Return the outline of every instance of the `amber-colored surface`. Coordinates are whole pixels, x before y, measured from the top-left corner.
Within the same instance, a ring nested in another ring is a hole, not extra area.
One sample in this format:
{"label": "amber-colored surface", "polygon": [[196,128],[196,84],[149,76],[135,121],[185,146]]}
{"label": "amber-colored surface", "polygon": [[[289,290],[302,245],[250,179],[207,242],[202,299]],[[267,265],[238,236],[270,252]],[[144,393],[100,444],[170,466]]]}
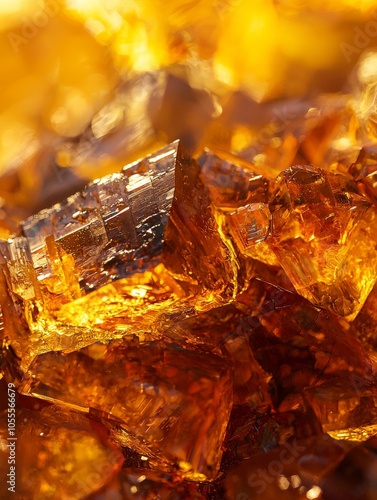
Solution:
{"label": "amber-colored surface", "polygon": [[[86,417],[52,406],[39,411],[22,409],[15,412],[17,431],[15,439],[9,438],[7,411],[3,410],[0,417],[0,453],[2,498],[7,499],[15,498],[79,499],[98,490],[113,478],[121,468],[124,460],[120,447],[108,440],[106,429],[98,423],[91,423]],[[8,489],[12,484],[6,482],[12,480],[10,472],[12,464],[15,472],[14,493]],[[10,456],[9,445],[13,446],[14,455]]]}
{"label": "amber-colored surface", "polygon": [[360,445],[335,440],[325,434],[321,437],[297,440],[264,454],[259,453],[253,458],[242,463],[231,470],[225,483],[226,493],[226,498],[251,498],[255,496],[264,500],[271,500],[278,498],[304,500],[310,498],[324,500],[346,497],[355,500],[362,498],[374,498],[375,494],[374,473],[376,462],[375,454],[376,446],[376,437],[372,438]]}
{"label": "amber-colored surface", "polygon": [[[109,430],[112,440],[140,455],[153,472],[141,490],[146,499],[156,488],[169,494],[175,482],[181,494],[229,496],[236,487],[231,467],[253,459],[254,455],[284,445],[295,446],[295,441],[329,434],[338,441],[341,459],[354,441],[362,442],[375,435],[375,351],[357,328],[358,317],[368,316],[376,274],[373,222],[376,209],[352,180],[314,167],[296,166],[282,172],[276,180],[253,172],[251,164],[206,152],[197,164],[177,141],[145,159],[123,167],[122,173],[103,177],[64,202],[27,219],[21,226],[22,235],[1,243],[3,370],[6,380],[14,382],[22,394],[67,407],[102,422]],[[307,480],[294,466],[288,473],[302,481],[293,494],[317,493],[330,468]],[[126,497],[136,489],[131,475],[124,471],[112,482],[102,485],[101,496],[116,490]],[[288,491],[287,480],[279,479],[273,487]],[[203,482],[202,486],[181,482],[188,479]],[[320,452],[326,456],[326,440],[322,442]]]}
{"label": "amber-colored surface", "polygon": [[377,195],[376,187],[377,165],[377,149],[375,143],[362,148],[355,162],[350,166],[349,171],[356,181],[361,189],[366,192],[373,201],[376,201]]}
{"label": "amber-colored surface", "polygon": [[277,188],[271,204],[272,220],[271,242],[274,250],[282,266],[298,292],[318,306],[327,308],[352,321],[360,310],[375,282],[377,274],[375,257],[376,240],[377,236],[374,229],[377,213],[375,207],[366,201],[358,192],[355,185],[345,177],[335,175],[307,166],[294,166],[279,175]]}
{"label": "amber-colored surface", "polygon": [[352,445],[334,440],[327,435],[318,437],[296,440],[276,448],[264,454],[259,453],[249,460],[243,462],[231,470],[225,484],[228,498],[235,498],[243,496],[252,498],[253,495],[266,500],[272,500],[277,497],[285,499],[303,500],[311,497],[309,491],[313,494],[312,498],[324,499],[323,489],[326,484],[326,477],[330,476],[336,468],[347,456],[347,452],[352,449]]}
{"label": "amber-colored surface", "polygon": [[[376,143],[377,16],[375,0],[277,0],[132,1],[22,0],[0,3],[0,44],[2,59],[0,106],[0,410],[1,498],[40,499],[44,498],[213,500],[288,499],[376,499],[377,370]],[[10,427],[7,422],[8,384],[15,384],[16,430],[16,495],[7,489]]]}
{"label": "amber-colored surface", "polygon": [[376,387],[366,382],[355,374],[350,377],[335,379],[328,383],[322,384],[314,388],[309,388],[306,390],[305,397],[317,416],[322,425],[324,431],[337,439],[344,439],[358,441],[364,441],[376,434],[376,411],[375,407],[376,395]]}
{"label": "amber-colored surface", "polygon": [[114,431],[122,444],[130,446],[163,466],[165,461],[181,469],[183,474],[213,478],[218,470],[221,457],[221,448],[232,400],[232,394],[228,365],[222,359],[208,354],[185,350],[173,345],[158,342],[139,345],[138,341],[121,341],[93,344],[82,350],[65,355],[53,352],[39,355],[29,368],[30,379],[26,378],[21,385],[20,392],[57,402],[113,420],[120,429]]}

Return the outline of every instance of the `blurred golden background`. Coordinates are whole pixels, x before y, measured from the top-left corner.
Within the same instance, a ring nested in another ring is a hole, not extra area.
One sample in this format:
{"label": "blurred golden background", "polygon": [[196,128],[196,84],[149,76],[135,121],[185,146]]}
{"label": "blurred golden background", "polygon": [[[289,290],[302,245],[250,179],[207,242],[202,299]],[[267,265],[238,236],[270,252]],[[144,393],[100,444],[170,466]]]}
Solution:
{"label": "blurred golden background", "polygon": [[6,237],[14,231],[18,222],[34,212],[80,189],[86,181],[120,169],[123,164],[142,156],[176,138],[181,138],[191,151],[198,151],[205,146],[239,154],[247,161],[279,171],[294,162],[306,161],[321,167],[344,171],[355,158],[360,147],[375,137],[377,70],[377,0],[206,0],[195,2],[191,0],[110,0],[49,0],[38,2],[31,0],[0,1],[0,18],[2,66],[0,88],[0,237]]}

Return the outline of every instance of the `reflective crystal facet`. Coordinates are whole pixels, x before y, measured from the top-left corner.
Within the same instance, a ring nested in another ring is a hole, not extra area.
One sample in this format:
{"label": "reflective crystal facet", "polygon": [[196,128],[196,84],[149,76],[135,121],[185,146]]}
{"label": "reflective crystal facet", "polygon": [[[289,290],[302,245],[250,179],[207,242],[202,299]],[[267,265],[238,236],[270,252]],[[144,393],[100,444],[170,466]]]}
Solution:
{"label": "reflective crystal facet", "polygon": [[124,445],[133,447],[141,453],[149,456],[162,466],[179,467],[183,473],[212,478],[217,474],[221,458],[221,449],[232,401],[232,387],[229,367],[224,359],[214,355],[183,349],[177,345],[158,342],[141,344],[137,341],[118,340],[107,343],[97,343],[66,355],[58,352],[51,352],[37,356],[19,390],[23,393],[36,396],[108,419],[112,422],[117,439]]}
{"label": "reflective crystal facet", "polygon": [[377,215],[376,209],[358,193],[356,185],[344,177],[327,173],[309,166],[295,166],[286,170],[279,176],[277,189],[270,206],[272,217],[272,232],[270,241],[280,263],[298,292],[318,306],[326,308],[351,321],[357,315],[377,279],[377,260],[375,256],[375,250],[377,234],[373,229]]}

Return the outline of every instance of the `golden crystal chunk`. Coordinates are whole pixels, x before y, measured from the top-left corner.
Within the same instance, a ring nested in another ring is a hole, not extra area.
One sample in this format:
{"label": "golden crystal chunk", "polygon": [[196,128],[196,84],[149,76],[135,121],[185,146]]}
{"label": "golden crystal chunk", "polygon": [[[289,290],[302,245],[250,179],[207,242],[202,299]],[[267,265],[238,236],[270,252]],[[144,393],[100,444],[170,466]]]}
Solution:
{"label": "golden crystal chunk", "polygon": [[[91,423],[86,417],[51,406],[40,411],[18,410],[14,414],[17,432],[16,439],[9,439],[7,410],[0,414],[0,456],[2,489],[2,498],[9,499],[16,497],[21,498],[32,498],[55,499],[67,498],[78,499],[97,491],[110,481],[121,468],[124,460],[120,447],[108,440],[106,429],[98,423]],[[11,456],[8,450],[12,450]]]}
{"label": "golden crystal chunk", "polygon": [[[153,324],[168,306],[173,313],[179,296],[185,291],[194,294],[217,294],[225,298],[231,295],[234,269],[224,258],[228,251],[220,236],[211,208],[207,189],[199,178],[199,165],[184,152],[178,141],[146,158],[124,167],[121,174],[114,174],[95,181],[84,190],[58,205],[32,216],[22,224],[22,235],[0,243],[2,251],[1,265],[4,276],[4,291],[8,287],[8,299],[4,297],[2,305],[6,310],[10,299],[15,306],[21,300],[24,321],[15,334],[10,325],[17,318],[9,319],[6,334],[23,363],[27,364],[34,355],[54,349],[71,351],[101,339],[137,333],[151,333]],[[114,321],[114,315],[132,316],[131,322]],[[144,327],[139,321],[144,315],[146,320]],[[121,279],[120,284],[108,285]],[[150,315],[145,313],[149,303]]]}
{"label": "golden crystal chunk", "polygon": [[132,447],[163,467],[169,465],[181,468],[184,475],[197,474],[210,478],[216,476],[221,461],[221,448],[232,400],[232,390],[229,368],[224,360],[208,353],[201,353],[181,348],[176,345],[159,342],[139,344],[137,340],[131,341],[120,340],[107,343],[97,343],[66,355],[56,352],[41,354],[32,363],[19,389],[21,393],[32,395],[58,403],[107,419],[116,427],[114,431],[120,443]]}
{"label": "golden crystal chunk", "polygon": [[367,383],[360,377],[355,374],[347,378],[336,378],[313,388],[308,388],[305,392],[305,397],[320,421],[324,431],[336,439],[344,439],[352,441],[365,441],[376,434],[377,424],[377,411],[376,407],[377,397],[377,393],[376,388],[373,384]]}
{"label": "golden crystal chunk", "polygon": [[339,315],[351,320],[355,318],[373,287],[377,276],[377,263],[375,258],[376,234],[372,229],[377,215],[376,208],[358,193],[356,186],[345,177],[331,174],[309,166],[296,166],[288,169],[279,176],[277,189],[270,206],[272,215],[271,245],[285,271],[298,292],[318,306],[327,308]]}

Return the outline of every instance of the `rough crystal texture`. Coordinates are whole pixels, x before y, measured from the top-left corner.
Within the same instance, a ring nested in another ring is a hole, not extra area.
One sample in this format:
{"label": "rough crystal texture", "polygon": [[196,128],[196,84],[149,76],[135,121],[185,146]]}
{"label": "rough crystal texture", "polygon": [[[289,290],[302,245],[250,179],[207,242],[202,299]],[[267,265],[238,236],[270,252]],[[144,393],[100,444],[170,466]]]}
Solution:
{"label": "rough crystal texture", "polygon": [[246,403],[251,407],[260,407],[267,408],[272,404],[268,388],[269,374],[264,371],[255,358],[250,342],[248,329],[244,328],[243,321],[245,316],[239,308],[232,304],[210,310],[198,315],[177,321],[169,328],[165,330],[165,334],[174,340],[197,346],[214,352],[218,352],[230,359],[233,366],[233,380],[234,404],[242,404]]}
{"label": "rough crystal texture", "polygon": [[271,244],[282,266],[298,292],[315,304],[333,311],[337,314],[351,320],[357,315],[376,281],[377,275],[377,262],[375,250],[377,236],[373,228],[377,215],[376,209],[359,194],[355,185],[345,177],[329,174],[322,170],[307,166],[295,166],[284,171],[279,177],[277,190],[270,206],[272,214],[272,225]]}
{"label": "rough crystal texture", "polygon": [[231,414],[226,437],[224,444],[225,450],[223,462],[223,466],[228,467],[253,457],[260,452],[266,453],[274,448],[287,442],[293,439],[302,439],[314,436],[319,436],[323,433],[321,426],[313,412],[298,410],[283,411],[279,412],[254,410],[245,405],[236,405]]}
{"label": "rough crystal texture", "polygon": [[374,371],[376,371],[377,353],[377,288],[376,284],[368,297],[356,319],[350,324],[350,331],[352,335],[359,339],[365,350],[372,358],[374,365]]}
{"label": "rough crystal texture", "polygon": [[[106,430],[101,424],[92,422],[83,416],[50,406],[39,412],[23,409],[12,414],[15,418],[15,439],[9,439],[7,410],[0,413],[0,475],[2,487],[1,498],[6,499],[18,498],[23,499],[33,498],[44,499],[80,499],[97,491],[110,481],[119,471],[124,460],[120,447],[109,441]],[[10,490],[14,474],[11,475],[10,467],[14,467],[15,477],[14,491]]]}
{"label": "rough crystal texture", "polygon": [[[7,406],[7,383],[35,384],[41,392],[60,391],[52,401],[61,405],[60,395],[86,398],[87,421],[68,413],[48,419],[44,410],[31,419],[23,409],[17,422],[17,472],[32,471],[32,489],[17,478],[15,498],[108,498],[243,500],[280,498],[370,500],[376,498],[376,438],[355,444],[376,431],[376,283],[376,231],[375,208],[362,208],[364,199],[376,205],[376,145],[377,47],[375,0],[252,1],[242,0],[101,1],[20,0],[0,3],[0,45],[2,57],[0,133],[0,237],[12,239],[0,245],[0,378],[0,409]],[[280,211],[271,196],[276,176],[293,165],[310,165],[319,182],[285,179],[293,204]],[[120,171],[121,167],[179,137],[192,152],[206,145],[215,150],[239,152],[246,161],[207,149],[197,163],[176,144]],[[183,459],[195,443],[198,468],[226,450],[210,481]],[[98,420],[108,421],[112,440],[123,443],[124,469],[106,453],[113,448]],[[52,404],[39,398],[16,394],[17,409]],[[357,189],[343,180],[344,188],[317,167],[355,179]],[[205,417],[227,430],[225,440],[215,439]],[[88,181],[113,172],[119,172],[83,188]],[[216,386],[220,408],[213,403]],[[323,436],[326,430],[338,441]],[[174,418],[188,426],[175,426]],[[142,416],[151,419],[142,427]]]}
{"label": "rough crystal texture", "polygon": [[[161,255],[165,244],[167,267],[183,269],[195,281],[220,291],[224,288],[225,270],[215,272],[215,266],[222,261],[226,250],[223,246],[217,233],[206,189],[199,178],[199,168],[195,161],[188,156],[177,141],[145,159],[124,167],[122,173],[105,177],[92,183],[83,191],[69,198],[64,202],[27,219],[22,226],[24,236],[3,243],[4,248],[2,252],[6,260],[12,291],[24,300],[40,297],[48,301],[52,296],[56,301],[56,307],[67,301],[77,298],[108,283],[154,266],[156,256]],[[172,262],[168,256],[174,252],[176,258]]]}
{"label": "rough crystal texture", "polygon": [[17,405],[28,408],[27,400],[44,400],[45,406],[54,403],[88,415],[89,421],[105,424],[112,440],[122,445],[126,468],[116,476],[102,477],[80,496],[98,500],[106,497],[227,498],[263,497],[318,498],[332,488],[343,468],[362,455],[373,468],[371,440],[360,450],[354,441],[364,441],[376,432],[375,388],[376,352],[372,334],[376,327],[374,308],[375,302],[376,260],[375,209],[364,186],[312,167],[290,167],[275,182],[252,165],[228,155],[205,152],[196,163],[176,142],[163,150],[123,168],[121,173],[102,178],[67,200],[24,221],[22,234],[0,244],[0,334],[2,341],[1,372],[18,387]]}
{"label": "rough crystal texture", "polygon": [[207,150],[199,157],[198,161],[201,166],[201,176],[204,182],[208,187],[211,199],[216,207],[224,209],[232,209],[244,206],[250,203],[267,203],[271,181],[264,172],[259,171],[255,166],[234,156],[221,154]]}
{"label": "rough crystal texture", "polygon": [[114,432],[124,445],[131,445],[142,454],[150,455],[157,463],[179,467],[183,473],[212,478],[217,474],[221,457],[221,449],[232,401],[232,387],[229,369],[224,359],[210,354],[186,350],[176,345],[160,343],[147,343],[140,345],[138,341],[125,341],[119,340],[104,344],[98,343],[66,355],[54,351],[37,357],[30,367],[28,375],[20,387],[20,392],[44,398],[110,419],[119,430]]}
{"label": "rough crystal texture", "polygon": [[[41,212],[24,222],[23,229],[30,251],[34,270],[41,287],[48,293],[59,296],[71,293],[66,299],[76,298],[109,282],[126,276],[137,270],[144,270],[149,267],[155,256],[162,252],[163,236],[172,203],[175,184],[175,168],[179,146],[177,142],[145,160],[126,167],[121,174],[114,174],[94,182],[83,191],[69,198],[59,205]],[[62,279],[68,283],[62,290]],[[70,277],[73,283],[69,286]]]}
{"label": "rough crystal texture", "polygon": [[[275,406],[283,411],[305,407],[302,396],[305,387],[316,385],[333,376],[347,376],[351,375],[370,381],[374,380],[371,360],[365,353],[359,341],[350,335],[348,327],[325,311],[320,311],[299,296],[272,286],[266,286],[260,307],[251,314],[245,314],[240,319],[242,326],[248,333],[249,341],[256,359],[263,369],[272,375],[276,391]],[[242,300],[247,301],[243,295]]]}
{"label": "rough crystal texture", "polygon": [[257,204],[251,203],[236,210],[236,211],[226,214],[226,223],[228,224],[230,233],[237,247],[243,255],[250,257],[270,265],[278,265],[278,262],[265,241],[270,231],[270,224],[271,216],[269,208],[267,204]]}
{"label": "rough crystal texture", "polygon": [[[14,315],[5,323],[5,334],[26,366],[33,355],[53,349],[73,350],[89,344],[97,339],[114,337],[126,333],[150,332],[153,327],[150,321],[138,326],[137,316],[145,314],[143,307],[150,304],[151,315],[156,317],[161,311],[160,301],[166,299],[165,307],[172,306],[179,295],[216,293],[220,301],[231,298],[236,280],[236,270],[229,259],[229,251],[218,232],[216,222],[211,210],[208,191],[200,179],[200,167],[184,150],[177,140],[162,150],[132,164],[125,166],[121,174],[114,174],[95,181],[82,191],[63,202],[28,219],[22,225],[23,235],[1,243],[1,271],[4,276],[1,302],[3,307],[13,307]],[[117,314],[134,317],[126,328],[106,322],[117,307]],[[115,300],[113,287],[102,288],[119,280],[124,280],[119,290],[119,300]],[[20,313],[24,318],[20,333],[12,331],[12,325]],[[103,314],[98,312],[99,302],[106,303]],[[99,298],[85,298],[99,289]],[[135,304],[132,299],[124,302],[124,298],[144,299]],[[157,264],[160,270],[165,268],[171,272],[155,271]],[[97,313],[90,313],[93,303]]]}
{"label": "rough crystal texture", "polygon": [[[268,204],[270,194],[274,181],[262,170],[249,163],[231,155],[216,154],[208,150],[202,154],[198,160],[201,166],[201,177],[208,188],[219,230],[225,243],[228,247],[236,265],[240,270],[238,274],[238,284],[242,288],[246,280],[239,279],[245,274],[263,275],[263,271],[268,270],[263,265],[261,270],[251,259],[264,264],[277,267],[279,263],[274,253],[264,241],[269,232],[270,216]],[[245,272],[242,268],[245,264],[245,258],[250,269]]]}
{"label": "rough crystal texture", "polygon": [[217,224],[210,205],[211,201],[208,190],[200,178],[200,168],[197,162],[185,155],[176,165],[176,183],[178,187],[174,193],[173,206],[164,236],[164,249],[163,262],[176,278],[195,290],[204,287],[228,298],[232,295],[235,285],[236,273],[231,261],[229,250],[220,237]]}
{"label": "rough crystal texture", "polygon": [[349,169],[349,173],[353,176],[358,185],[375,204],[377,201],[377,147],[376,143],[362,148],[355,163],[352,164]]}
{"label": "rough crystal texture", "polygon": [[313,388],[307,388],[305,391],[305,399],[310,404],[322,425],[324,433],[326,432],[336,439],[346,439],[352,441],[364,441],[376,434],[377,426],[377,389],[375,385],[368,383],[363,379],[356,375],[352,375],[348,378],[336,378],[322,384]]}

